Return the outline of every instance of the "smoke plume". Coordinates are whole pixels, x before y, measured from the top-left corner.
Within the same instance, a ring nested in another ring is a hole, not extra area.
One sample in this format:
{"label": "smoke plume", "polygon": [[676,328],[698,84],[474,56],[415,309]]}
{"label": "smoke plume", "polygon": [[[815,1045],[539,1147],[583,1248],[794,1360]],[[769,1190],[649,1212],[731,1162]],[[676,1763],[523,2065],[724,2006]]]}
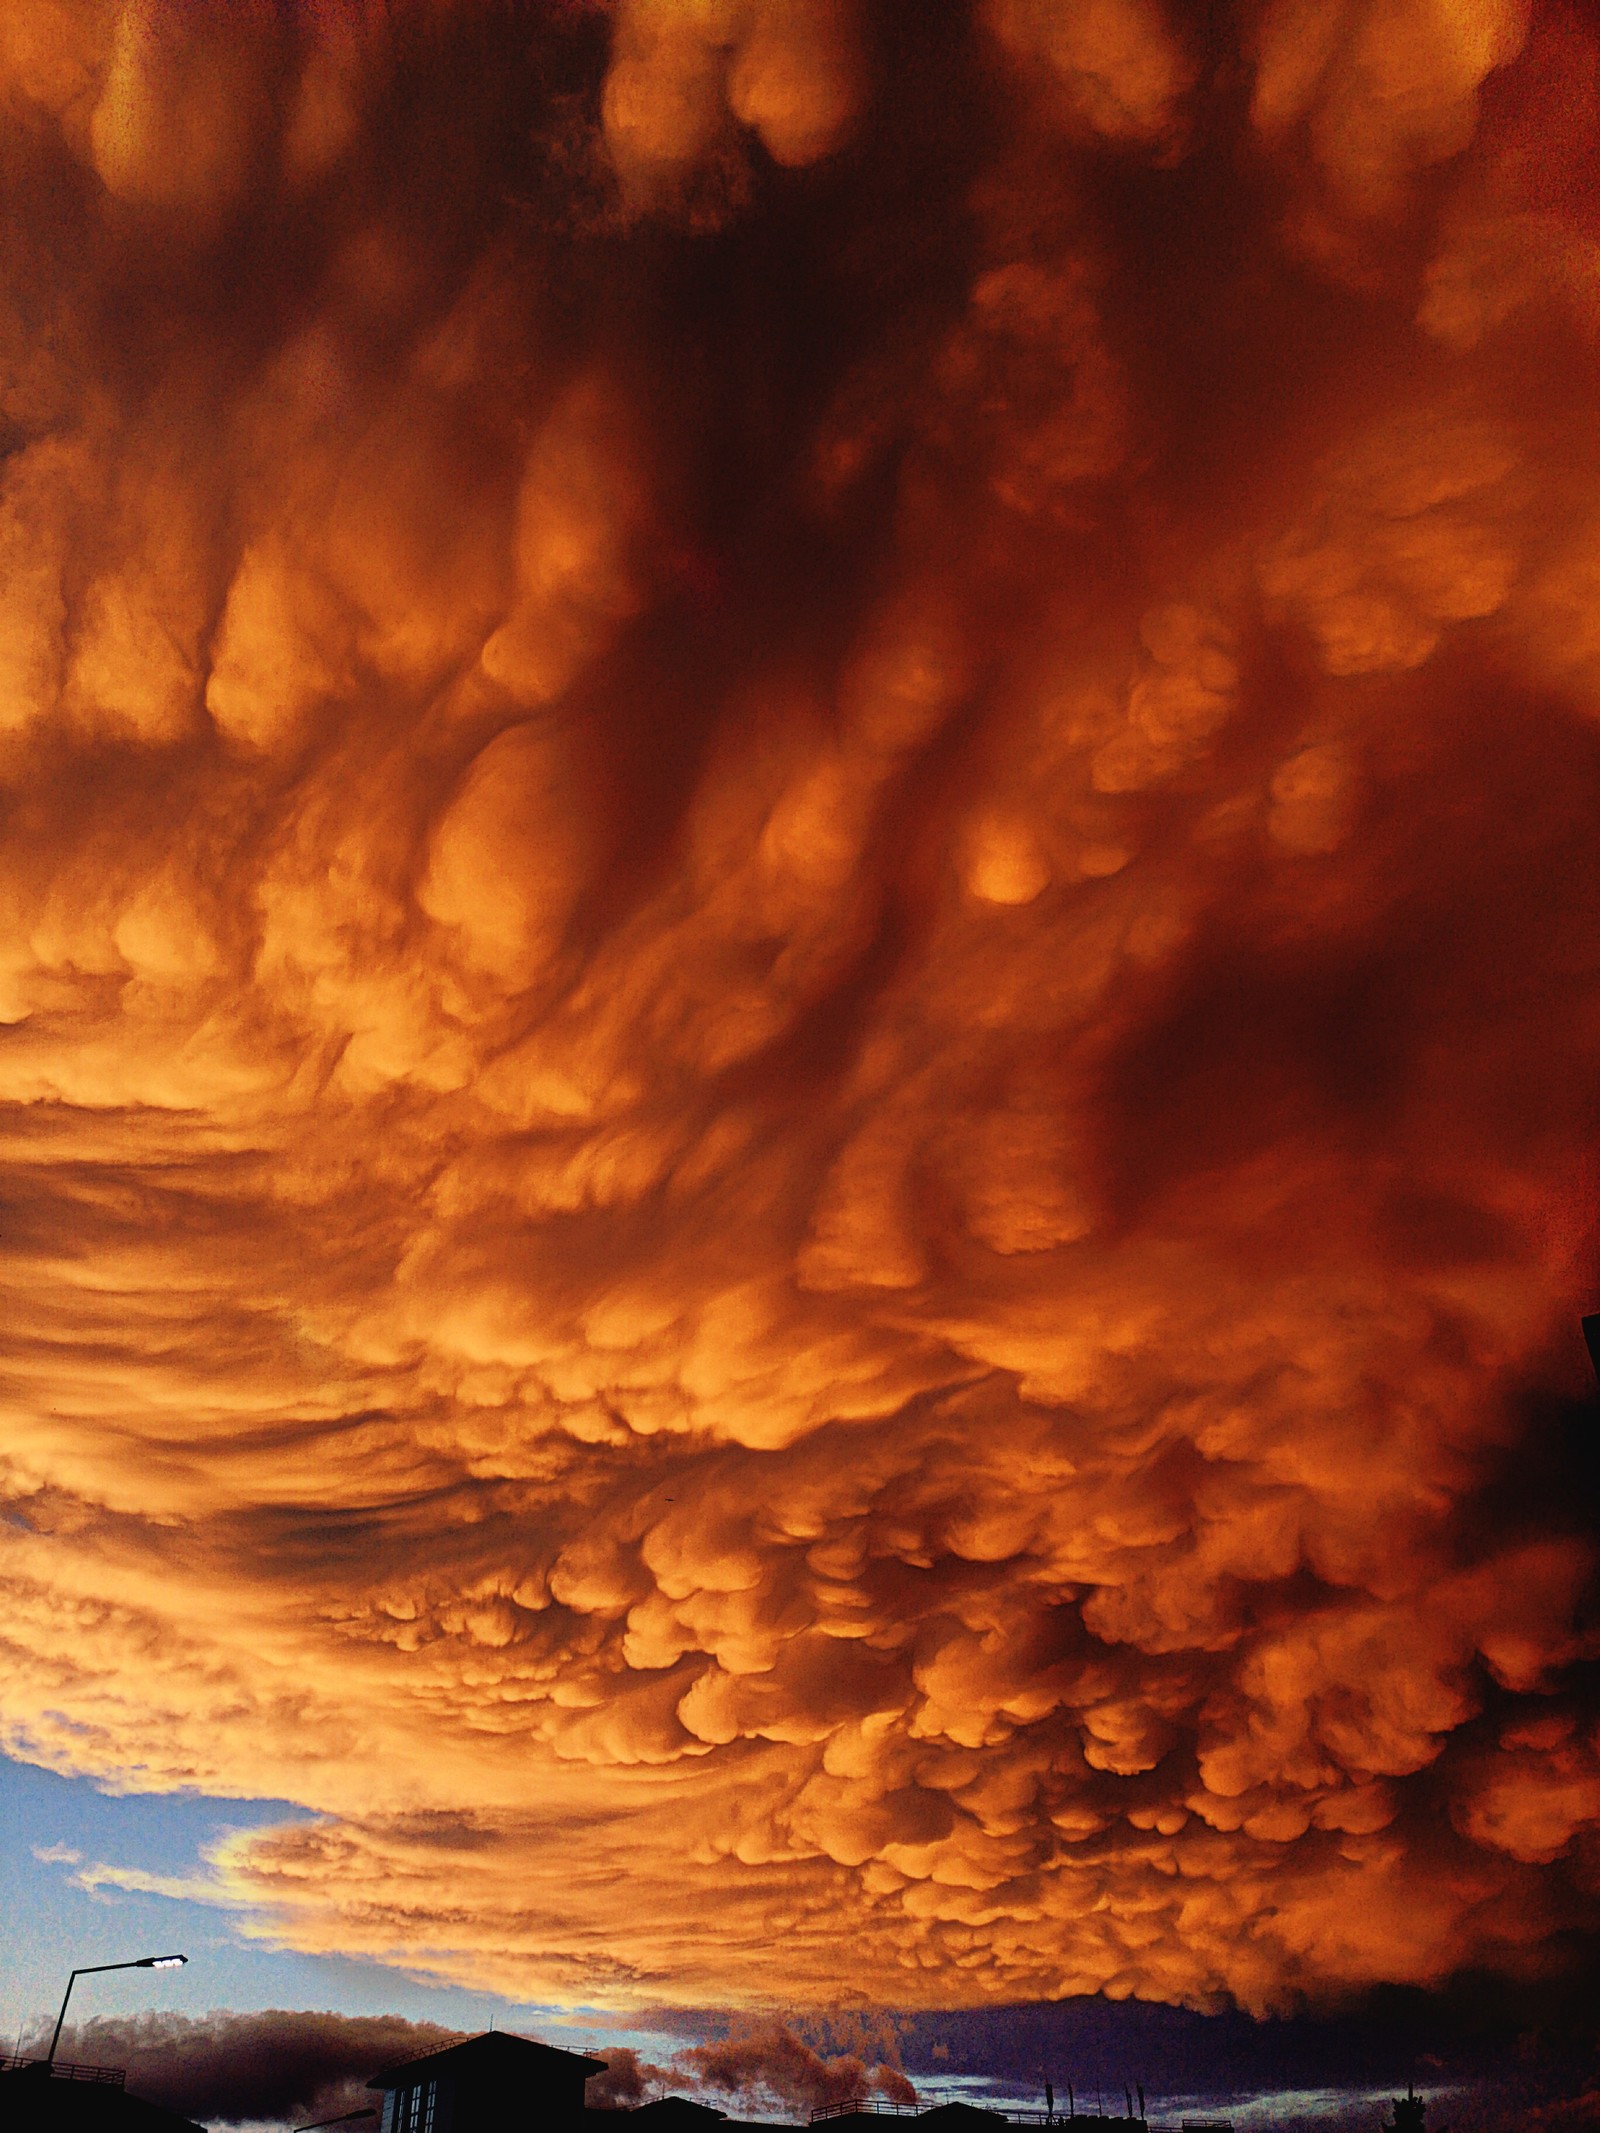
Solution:
{"label": "smoke plume", "polygon": [[0,1722],[9,1752],[122,1785],[290,1798],[317,1819],[229,1838],[214,1864],[252,1932],[550,2002],[950,2006],[1094,1993],[1263,2009],[1370,1984],[1553,1970],[1596,1929],[1600,1878],[1593,1477],[1577,1316],[1596,1296],[1600,863],[1599,39],[1566,0],[1073,0],[562,0],[12,0],[0,13],[0,1137],[4,1151]]}
{"label": "smoke plume", "polygon": [[[324,2012],[269,2010],[256,2013],[217,2011],[198,2019],[163,2013],[96,2018],[67,2031],[62,2057],[126,2069],[131,2092],[196,2121],[248,2124],[318,2120],[370,2107],[376,2102],[366,2083],[385,2067],[459,2041],[462,2033],[394,2016],[360,2017]],[[912,2103],[916,2093],[897,2065],[850,2051],[828,2053],[778,2022],[741,2026],[719,2042],[684,2047],[666,2064],[645,2060],[631,2047],[609,2047],[595,2053],[606,2065],[585,2084],[585,2102],[590,2109],[630,2109],[666,2093],[713,2096],[751,2108],[797,2112],[869,2092]]]}
{"label": "smoke plume", "polygon": [[824,2054],[784,2024],[771,2023],[736,2032],[722,2041],[686,2047],[675,2060],[698,2087],[768,2112],[775,2107],[795,2115],[866,2094],[880,2094],[899,2104],[916,2104],[915,2087],[896,2066],[880,2062],[871,2066],[857,2053]]}
{"label": "smoke plume", "polygon": [[128,2018],[98,2017],[67,2032],[65,2057],[126,2069],[130,2092],[195,2121],[229,2123],[309,2121],[371,2107],[378,2100],[366,2088],[367,2080],[393,2062],[456,2042],[460,2033],[394,2016],[359,2017],[323,2012],[269,2010],[256,2013],[214,2012],[198,2019],[156,2012]]}

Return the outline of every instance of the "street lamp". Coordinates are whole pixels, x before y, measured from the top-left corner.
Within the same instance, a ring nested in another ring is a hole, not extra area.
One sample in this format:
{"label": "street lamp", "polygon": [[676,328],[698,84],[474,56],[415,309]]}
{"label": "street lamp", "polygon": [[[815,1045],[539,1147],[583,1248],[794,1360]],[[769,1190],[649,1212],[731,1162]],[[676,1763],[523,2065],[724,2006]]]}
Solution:
{"label": "street lamp", "polygon": [[188,1960],[184,1953],[135,1959],[128,1961],[75,1968],[70,1975],[46,2061],[47,2066],[53,2065],[54,2059],[70,1997],[77,1978],[81,1975],[134,1968],[166,1969],[184,1966]]}

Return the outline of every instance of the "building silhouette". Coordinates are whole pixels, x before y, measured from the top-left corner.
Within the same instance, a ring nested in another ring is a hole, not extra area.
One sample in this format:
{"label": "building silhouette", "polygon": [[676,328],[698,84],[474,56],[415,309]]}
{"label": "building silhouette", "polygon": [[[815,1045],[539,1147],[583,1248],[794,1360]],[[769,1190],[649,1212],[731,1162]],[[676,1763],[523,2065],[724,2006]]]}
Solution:
{"label": "building silhouette", "polygon": [[126,2092],[124,2070],[56,2060],[11,2058],[0,2060],[0,2133],[206,2133],[206,2129],[176,2113]]}
{"label": "building silhouette", "polygon": [[[588,2106],[587,2082],[608,2069],[602,2060],[497,2030],[395,2063],[372,2076],[366,2087],[382,2096],[381,2111],[346,2114],[381,2120],[374,2133],[608,2133],[622,2116],[645,2120],[636,2133],[716,2133],[731,2126],[724,2111],[685,2096],[666,2095],[632,2109]],[[206,2133],[206,2128],[126,2091],[124,2070],[58,2061],[0,2059],[0,2133]],[[1150,2133],[1140,2089],[1136,2114],[1130,2089],[1125,2114],[1077,2111],[1069,2089],[1069,2111],[1056,2112],[1052,2093],[1044,2111],[1003,2110],[959,2100],[936,2101],[926,2108],[873,2093],[847,2097],[810,2111],[809,2122],[823,2133],[888,2133],[879,2122],[886,2117],[915,2119],[924,2133],[997,2133],[1000,2127],[1018,2124],[1070,2133]],[[1413,2097],[1395,2102],[1395,2121],[1384,2133],[1423,2133],[1421,2100]],[[1233,2133],[1227,2122],[1185,2122],[1182,2133]]]}
{"label": "building silhouette", "polygon": [[585,2115],[585,2083],[606,2070],[604,2061],[502,2032],[489,2032],[402,2062],[375,2075],[366,2086],[383,2094],[380,2133],[537,2133],[541,2127],[566,2124]]}

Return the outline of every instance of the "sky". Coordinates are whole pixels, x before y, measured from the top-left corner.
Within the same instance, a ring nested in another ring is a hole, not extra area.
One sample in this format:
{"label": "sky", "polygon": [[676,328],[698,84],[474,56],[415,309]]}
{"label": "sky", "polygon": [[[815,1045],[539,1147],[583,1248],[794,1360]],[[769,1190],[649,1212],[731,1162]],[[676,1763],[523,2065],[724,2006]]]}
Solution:
{"label": "sky", "polygon": [[454,2025],[502,2007],[731,2049],[729,2022],[972,2019],[998,2066],[1023,2009],[1324,2021],[1354,2009],[1487,2007],[1505,2034],[1593,1974],[1600,1927],[1600,1542],[1591,1364],[1600,1068],[1599,28],[1577,0],[383,0],[9,0],[0,24],[0,1740],[37,1920],[4,1987],[21,2020],[93,1916],[211,1933],[220,2001],[185,1973],[167,2009],[297,2007]]}
{"label": "sky", "polygon": [[80,1981],[73,1991],[72,2018],[168,2011],[194,2016],[213,2008],[334,2007],[353,2014],[397,2013],[477,2031],[508,2012],[499,1995],[471,1994],[413,1981],[389,1968],[279,1950],[239,1932],[237,1913],[217,1907],[207,1862],[208,1850],[229,1833],[298,1819],[292,1802],[208,1799],[190,1795],[105,1795],[89,1784],[7,1759],[0,1766],[0,1860],[7,1892],[6,1947],[0,1970],[0,2038],[8,2051],[54,2022],[72,1967],[180,1951],[190,1958],[185,1970],[133,1972]]}
{"label": "sky", "polygon": [[248,1913],[219,1904],[209,1854],[228,1833],[292,1818],[292,1804],[168,1795],[106,1796],[88,1782],[0,1761],[0,1871],[7,1893],[7,1934],[0,1969],[0,2035],[7,2048],[42,2049],[72,1965],[183,1951],[185,1969],[82,1978],[76,1986],[62,2051],[129,2068],[133,2089],[214,2124],[290,2125],[366,2104],[365,2081],[383,2064],[456,2035],[499,2026],[619,2063],[619,2103],[666,2088],[711,2099],[743,2118],[789,2121],[864,2084],[888,2085],[903,2068],[924,2105],[953,2098],[1037,2111],[1048,2079],[1062,2107],[1118,2107],[1126,2086],[1145,2090],[1151,2118],[1227,2112],[1241,2129],[1375,2121],[1393,2094],[1413,2082],[1457,2125],[1582,2125],[1559,2100],[1583,2089],[1590,2040],[1581,2022],[1563,2036],[1559,2010],[1522,2004],[1498,2010],[1482,1993],[1455,2006],[1366,2006],[1329,2021],[1267,2020],[1097,1999],[993,2010],[799,2022],[784,2008],[742,2025],[726,2013],[668,2009],[637,2029],[610,2010],[519,2003],[499,1994],[469,1992],[380,1965],[297,1953],[260,1938]]}

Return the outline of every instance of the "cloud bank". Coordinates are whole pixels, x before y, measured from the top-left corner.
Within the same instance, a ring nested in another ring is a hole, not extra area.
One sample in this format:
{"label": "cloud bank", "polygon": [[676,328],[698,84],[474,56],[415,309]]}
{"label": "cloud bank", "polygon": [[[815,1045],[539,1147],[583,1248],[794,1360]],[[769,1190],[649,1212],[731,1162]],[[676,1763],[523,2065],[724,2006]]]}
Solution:
{"label": "cloud bank", "polygon": [[1575,1316],[1595,1295],[1600,709],[1594,25],[1557,1],[1257,0],[1224,17],[1137,0],[999,0],[927,12],[826,0],[392,0],[12,0],[0,22],[0,1016],[3,1313],[0,1718],[8,1751],[119,1786],[292,1798],[321,1819],[229,1839],[215,1865],[256,1932],[549,2001],[961,2005],[1097,1992],[1260,2009],[1364,1984],[1539,1971],[1595,1926],[1600,1873],[1594,1565]]}
{"label": "cloud bank", "polygon": [[65,2057],[126,2069],[130,2092],[201,2123],[307,2122],[370,2107],[377,2100],[365,2089],[368,2079],[389,2064],[458,2041],[459,2032],[394,2016],[359,2017],[327,2012],[266,2010],[248,2013],[216,2012],[197,2018],[154,2012],[126,2018],[98,2017],[67,2031]]}
{"label": "cloud bank", "polygon": [[[132,2092],[196,2121],[244,2124],[307,2122],[371,2108],[376,2101],[366,2083],[385,2067],[459,2041],[461,2032],[395,2016],[360,2017],[330,2012],[267,2010],[245,2013],[218,2011],[196,2018],[154,2012],[125,2018],[99,2017],[66,2031],[64,2058],[125,2068]],[[664,2093],[684,2094],[760,2110],[803,2114],[814,2107],[870,2092],[912,2104],[916,2093],[880,2037],[875,2058],[859,2050],[824,2051],[780,2022],[735,2025],[717,2042],[688,2045],[660,2064],[627,2047],[597,2048],[606,2069],[588,2080],[584,2094],[589,2109],[632,2109]]]}
{"label": "cloud bank", "polygon": [[[590,2109],[631,2109],[667,2093],[713,2104],[737,2118],[767,2116],[803,2124],[809,2110],[867,2092],[926,2105],[949,2097],[955,2074],[966,2101],[1038,2104],[1044,2079],[1088,2107],[1139,2082],[1155,2116],[1250,2114],[1293,2128],[1327,2127],[1330,2112],[1370,2111],[1414,2078],[1432,2098],[1432,2112],[1470,2133],[1592,2122],[1594,2039],[1592,1979],[1493,1990],[1482,1977],[1443,1994],[1385,1990],[1331,2016],[1267,2020],[1083,1999],[1064,2005],[884,2017],[843,2012],[796,2027],[770,2018],[740,2021],[667,2012],[655,2018],[666,2028],[684,2020],[707,2039],[648,2054],[598,2041],[590,2048],[607,2066],[585,2084]],[[366,2082],[382,2067],[455,2041],[459,2032],[398,2018],[268,2010],[95,2019],[67,2030],[64,2048],[74,2059],[126,2068],[131,2091],[203,2123],[241,2125],[304,2123],[374,2106]]]}

